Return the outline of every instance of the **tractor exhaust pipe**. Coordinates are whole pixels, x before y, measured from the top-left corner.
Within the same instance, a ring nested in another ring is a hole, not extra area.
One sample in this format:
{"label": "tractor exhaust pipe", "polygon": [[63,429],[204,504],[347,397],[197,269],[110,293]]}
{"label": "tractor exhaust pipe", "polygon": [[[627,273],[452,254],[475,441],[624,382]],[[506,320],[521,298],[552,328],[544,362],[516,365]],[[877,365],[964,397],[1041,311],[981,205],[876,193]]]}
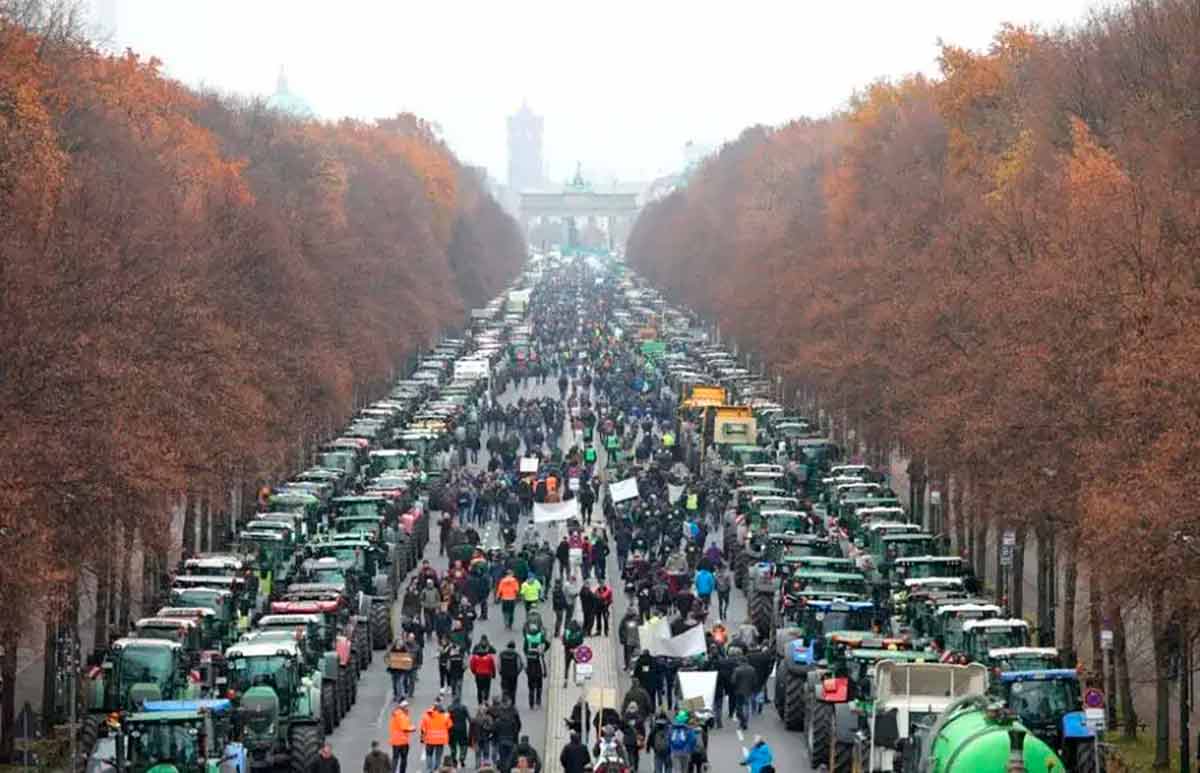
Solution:
{"label": "tractor exhaust pipe", "polygon": [[1023,749],[1026,733],[1026,731],[1021,729],[1009,729],[1008,733],[1010,745],[1009,754],[1006,767],[1005,769],[1006,773],[1025,773],[1026,769],[1024,761]]}

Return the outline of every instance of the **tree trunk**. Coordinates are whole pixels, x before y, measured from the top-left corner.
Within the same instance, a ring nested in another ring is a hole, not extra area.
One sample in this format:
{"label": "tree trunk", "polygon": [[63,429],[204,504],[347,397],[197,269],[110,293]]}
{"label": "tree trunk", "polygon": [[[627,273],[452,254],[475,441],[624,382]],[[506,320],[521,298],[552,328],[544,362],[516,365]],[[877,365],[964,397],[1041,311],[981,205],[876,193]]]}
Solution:
{"label": "tree trunk", "polygon": [[120,574],[119,609],[118,622],[119,630],[123,633],[130,629],[131,621],[131,569],[134,538],[134,529],[127,527],[123,547]]}
{"label": "tree trunk", "polygon": [[1011,592],[1010,607],[1015,617],[1024,618],[1023,591],[1024,564],[1026,536],[1026,529],[1023,525],[1016,529],[1016,544],[1013,551],[1012,578],[1011,584],[1012,588]]}
{"label": "tree trunk", "polygon": [[10,631],[0,641],[0,713],[0,761],[11,761],[13,757],[16,725],[15,696],[16,692],[18,636]]}
{"label": "tree trunk", "polygon": [[1153,638],[1155,674],[1155,768],[1167,768],[1170,762],[1170,729],[1169,662],[1169,637],[1162,593],[1157,591],[1151,597],[1151,629],[1154,633]]}
{"label": "tree trunk", "polygon": [[48,616],[44,625],[43,687],[42,712],[42,732],[49,735],[55,721],[55,690],[58,667],[58,656],[57,635],[58,623],[57,616]]}
{"label": "tree trunk", "polygon": [[107,649],[110,622],[111,606],[112,579],[113,569],[110,555],[102,556],[97,571],[96,598],[96,605],[93,629],[94,633],[93,646],[94,651],[102,651]]}
{"label": "tree trunk", "polygon": [[183,499],[184,519],[182,538],[182,549],[185,558],[196,553],[196,542],[195,540],[196,528],[194,508],[186,495]]}
{"label": "tree trunk", "polygon": [[1065,667],[1075,667],[1078,660],[1076,653],[1076,623],[1075,619],[1078,576],[1078,565],[1074,541],[1066,541],[1063,547],[1064,568],[1063,609],[1063,626],[1061,635],[1059,639]]}
{"label": "tree trunk", "polygon": [[1122,609],[1119,604],[1113,604],[1113,656],[1115,663],[1117,688],[1119,693],[1121,714],[1124,727],[1124,736],[1129,739],[1136,738],[1138,730],[1138,719],[1133,698],[1132,686],[1128,668],[1127,643]]}

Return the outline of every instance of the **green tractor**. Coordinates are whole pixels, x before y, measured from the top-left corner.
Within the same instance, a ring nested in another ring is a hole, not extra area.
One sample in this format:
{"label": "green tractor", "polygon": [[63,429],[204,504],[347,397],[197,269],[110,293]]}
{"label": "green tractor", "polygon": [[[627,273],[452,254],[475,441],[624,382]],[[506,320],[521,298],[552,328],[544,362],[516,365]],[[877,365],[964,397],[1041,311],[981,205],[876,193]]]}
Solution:
{"label": "green tractor", "polygon": [[283,588],[290,582],[295,571],[296,557],[296,546],[290,530],[285,531],[268,528],[256,528],[253,520],[244,531],[239,533],[237,543],[239,552],[254,557],[254,566],[257,573],[259,590],[258,597],[264,604],[268,603],[275,588]]}
{"label": "green tractor", "polygon": [[341,670],[336,651],[325,650],[322,635],[323,619],[321,615],[267,615],[261,618],[254,631],[244,635],[239,644],[274,642],[294,642],[298,645],[306,664],[305,671],[309,673],[320,673],[321,711],[325,734],[331,734],[349,712],[356,696],[356,686],[350,678],[351,674]]}
{"label": "green tractor", "polygon": [[804,730],[807,673],[817,662],[826,632],[839,631],[861,631],[864,636],[871,633],[878,613],[873,604],[865,601],[819,600],[791,593],[785,581],[783,595],[783,603],[787,616],[776,636],[777,663],[775,685],[775,704],[781,719],[789,730]]}
{"label": "green tractor", "polygon": [[1062,659],[1058,649],[1053,647],[1009,647],[991,649],[988,653],[988,661],[992,666],[994,672],[1040,671],[1055,669],[1059,669],[1063,667]]}
{"label": "green tractor", "polygon": [[856,714],[872,696],[869,675],[870,666],[879,660],[890,659],[937,661],[936,653],[914,650],[908,639],[884,637],[876,633],[859,631],[830,631],[816,644],[816,665],[807,671],[804,706],[805,716],[803,721],[810,760],[816,765],[827,762],[833,771],[835,759],[840,763],[847,750],[841,746],[852,737]]}
{"label": "green tractor", "polygon": [[245,747],[233,740],[233,704],[227,699],[207,700],[157,701],[146,703],[141,712],[126,714],[121,723],[121,742],[117,746],[117,756],[112,765],[118,773],[243,773],[246,769]]}
{"label": "green tractor", "polygon": [[269,770],[286,763],[294,773],[308,773],[312,770],[325,739],[321,705],[320,674],[309,671],[299,646],[295,641],[261,641],[235,645],[225,652],[230,671],[230,689],[236,703],[250,770]]}
{"label": "green tractor", "polygon": [[167,699],[185,699],[199,697],[199,686],[190,679],[190,658],[181,642],[155,638],[123,638],[113,642],[102,664],[87,674],[82,692],[87,713],[80,732],[80,744],[85,760],[106,726],[105,721],[110,714],[135,710],[145,702]]}
{"label": "green tractor", "polygon": [[1030,643],[1029,625],[1025,620],[1014,618],[1009,619],[997,618],[970,619],[961,623],[961,646],[954,649],[963,653],[972,661],[991,666],[990,652],[997,650],[1028,647]]}
{"label": "green tractor", "polygon": [[354,647],[362,669],[366,670],[372,658],[373,649],[384,649],[392,640],[391,609],[390,598],[367,595],[359,584],[360,576],[355,570],[355,560],[328,556],[305,560],[301,572],[303,582],[294,584],[289,590],[318,587],[338,590],[349,602],[358,604],[351,617],[355,634]]}
{"label": "green tractor", "polygon": [[391,602],[395,599],[390,577],[385,565],[390,564],[388,547],[354,535],[336,535],[324,541],[310,544],[310,552],[319,559],[333,559],[350,562],[350,569],[359,588],[370,589],[370,630],[372,646],[378,650],[385,649],[392,640]]}
{"label": "green tractor", "polygon": [[312,584],[292,585],[285,597],[272,603],[271,613],[284,615],[297,614],[307,615],[314,614],[322,616],[322,624],[319,630],[322,651],[335,651],[338,656],[339,669],[342,675],[342,685],[348,685],[351,703],[356,698],[356,686],[359,674],[368,668],[371,651],[366,624],[360,624],[361,617],[351,613],[349,598],[329,585]]}
{"label": "green tractor", "polygon": [[213,610],[215,627],[220,633],[222,642],[227,646],[237,640],[239,620],[246,619],[254,603],[245,589],[245,580],[241,577],[212,577],[184,575],[174,578],[170,592],[170,604],[174,607],[201,607]]}

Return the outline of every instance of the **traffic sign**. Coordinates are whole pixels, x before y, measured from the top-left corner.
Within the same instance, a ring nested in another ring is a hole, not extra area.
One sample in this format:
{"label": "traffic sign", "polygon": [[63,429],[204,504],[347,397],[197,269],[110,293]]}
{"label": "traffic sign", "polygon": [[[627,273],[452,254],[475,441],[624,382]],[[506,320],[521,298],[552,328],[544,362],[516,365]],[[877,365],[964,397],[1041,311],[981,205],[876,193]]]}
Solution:
{"label": "traffic sign", "polygon": [[1010,547],[1016,545],[1016,532],[1010,529],[1003,532],[1002,545]]}
{"label": "traffic sign", "polygon": [[1113,647],[1113,630],[1102,629],[1100,633],[1100,640],[1101,648],[1105,650],[1111,650]]}
{"label": "traffic sign", "polygon": [[593,673],[593,666],[589,663],[576,663],[576,682],[581,683],[585,681],[589,681],[592,677]]}
{"label": "traffic sign", "polygon": [[1006,567],[1012,566],[1013,562],[1013,547],[1005,545],[1001,547],[1000,560],[1000,565]]}
{"label": "traffic sign", "polygon": [[575,648],[574,655],[574,659],[577,664],[586,664],[591,661],[593,654],[591,649],[586,645],[580,645]]}
{"label": "traffic sign", "polygon": [[1105,697],[1103,692],[1096,688],[1089,688],[1084,691],[1083,702],[1086,707],[1092,709],[1103,709],[1105,705]]}
{"label": "traffic sign", "polygon": [[1089,731],[1095,734],[1103,733],[1106,729],[1106,714],[1104,708],[1085,708],[1085,723]]}

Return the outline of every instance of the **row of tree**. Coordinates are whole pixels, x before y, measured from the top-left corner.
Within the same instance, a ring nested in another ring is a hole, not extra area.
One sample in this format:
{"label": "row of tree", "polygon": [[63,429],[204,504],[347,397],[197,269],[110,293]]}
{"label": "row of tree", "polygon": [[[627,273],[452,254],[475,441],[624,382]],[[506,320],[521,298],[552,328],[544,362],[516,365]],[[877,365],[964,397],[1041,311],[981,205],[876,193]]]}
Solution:
{"label": "row of tree", "polygon": [[467,309],[493,295],[524,261],[524,245],[515,223],[487,193],[478,174],[460,164],[424,122],[408,115],[377,122],[302,122],[265,109],[263,104],[197,93],[162,75],[156,60],[102,54],[77,36],[73,19],[34,3],[8,3],[28,16],[0,13],[0,605],[4,728],[12,728],[12,693],[18,640],[32,619],[52,620],[74,606],[82,578],[112,579],[128,592],[129,555],[135,548],[161,557],[170,545],[168,512],[183,492],[208,491],[219,501],[233,482],[277,479],[298,464],[305,444],[344,423],[356,404],[381,394],[408,356],[448,328],[461,326]]}
{"label": "row of tree", "polygon": [[[1196,121],[1200,88],[1200,6],[1186,0],[1137,0],[1055,33],[1004,27],[985,53],[943,45],[940,77],[879,82],[852,97],[846,109],[824,119],[749,129],[704,164],[682,189],[646,208],[628,246],[634,266],[677,298],[708,314],[738,341],[756,349],[791,384],[822,395],[829,410],[846,414],[874,448],[902,447],[944,491],[950,479],[968,516],[957,520],[957,541],[981,567],[988,530],[1010,529],[1056,546],[1067,577],[1060,644],[1074,648],[1076,562],[1087,567],[1093,656],[1105,621],[1114,628],[1123,670],[1125,621],[1139,618],[1153,642],[1159,764],[1168,761],[1168,683],[1179,644],[1194,631],[1199,524],[1185,493],[1200,479],[1200,324],[1200,121]],[[1126,669],[1122,699],[1127,732],[1137,730]]]}

